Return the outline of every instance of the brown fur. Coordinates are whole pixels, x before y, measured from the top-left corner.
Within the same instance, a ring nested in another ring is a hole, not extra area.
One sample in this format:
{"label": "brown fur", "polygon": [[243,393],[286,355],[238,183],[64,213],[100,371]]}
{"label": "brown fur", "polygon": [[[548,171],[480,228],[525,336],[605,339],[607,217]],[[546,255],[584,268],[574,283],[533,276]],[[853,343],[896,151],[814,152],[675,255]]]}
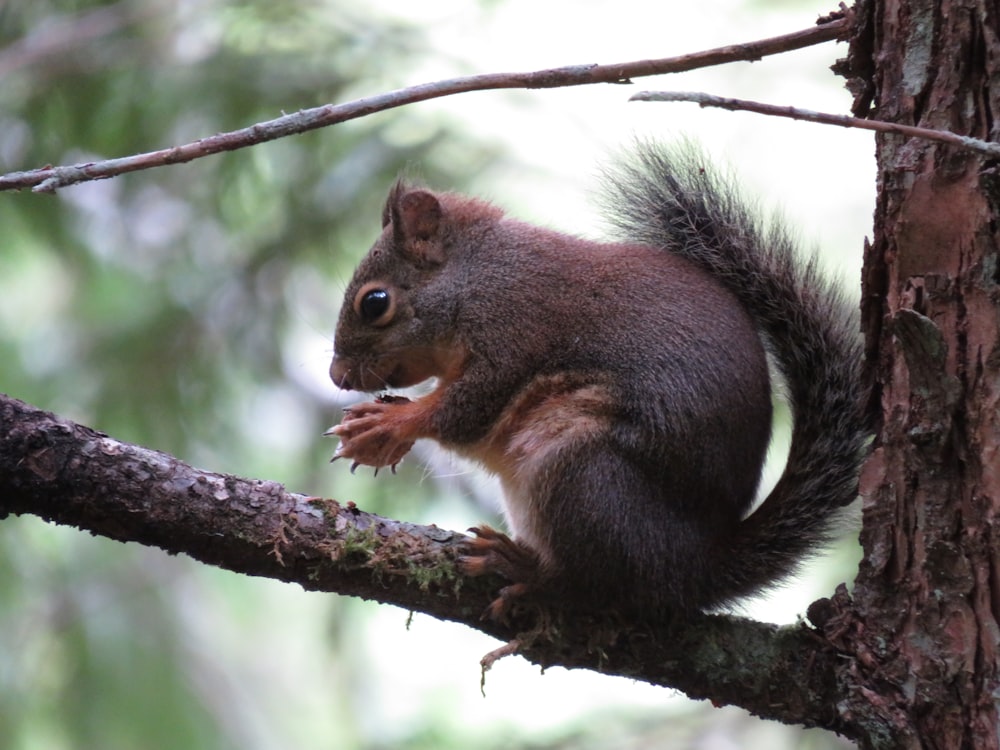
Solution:
{"label": "brown fur", "polygon": [[[698,228],[700,206],[683,185],[658,200],[682,203],[683,223],[649,230],[659,241],[592,242],[508,219],[499,209],[475,199],[398,185],[391,191],[383,216],[384,232],[354,274],[337,329],[331,376],[340,387],[373,391],[438,378],[436,390],[416,401],[367,404],[351,411],[334,431],[342,439],[339,455],[373,466],[396,464],[417,438],[429,438],[477,461],[501,478],[513,541],[484,527],[470,547],[464,568],[473,574],[497,571],[515,581],[493,610],[501,615],[514,594],[551,591],[594,607],[611,607],[651,617],[666,617],[747,594],[790,570],[805,537],[817,542],[833,506],[845,502],[845,475],[855,470],[861,429],[844,424],[828,458],[811,450],[826,417],[822,397],[799,383],[811,357],[832,359],[819,370],[822,377],[855,364],[839,303],[821,288],[804,303],[797,272],[752,254],[760,251],[754,223],[720,199],[716,225]],[[755,494],[770,432],[771,392],[762,334],[773,336],[779,327],[806,343],[773,343],[779,365],[791,383],[799,437],[779,495],[743,523]],[[840,483],[816,513],[796,494],[801,466],[833,461]],[[366,295],[374,288],[390,301],[366,316]],[[731,267],[748,267],[747,289]],[[855,409],[856,386],[840,399]],[[819,417],[802,419],[802,409],[822,411]]]}

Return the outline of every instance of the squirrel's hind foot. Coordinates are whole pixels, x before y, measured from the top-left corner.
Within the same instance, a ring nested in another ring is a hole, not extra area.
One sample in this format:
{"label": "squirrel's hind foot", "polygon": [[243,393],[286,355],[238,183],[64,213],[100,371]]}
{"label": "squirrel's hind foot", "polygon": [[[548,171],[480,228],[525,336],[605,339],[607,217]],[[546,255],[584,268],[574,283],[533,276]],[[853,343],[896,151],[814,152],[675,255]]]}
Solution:
{"label": "squirrel's hind foot", "polygon": [[469,576],[478,576],[495,573],[513,582],[501,589],[497,598],[493,600],[483,613],[483,618],[506,623],[513,606],[527,595],[537,590],[540,566],[538,555],[527,546],[486,525],[470,528],[475,537],[465,542],[464,553],[457,561],[460,571]]}

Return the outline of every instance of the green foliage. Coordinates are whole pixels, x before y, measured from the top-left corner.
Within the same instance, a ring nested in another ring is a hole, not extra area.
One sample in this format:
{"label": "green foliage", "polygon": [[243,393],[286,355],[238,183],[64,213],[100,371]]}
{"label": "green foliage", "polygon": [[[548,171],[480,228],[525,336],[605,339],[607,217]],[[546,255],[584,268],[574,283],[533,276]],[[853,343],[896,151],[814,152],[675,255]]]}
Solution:
{"label": "green foliage", "polygon": [[[354,264],[377,233],[383,193],[397,172],[413,161],[431,182],[452,185],[491,159],[491,151],[412,109],[192,163],[65,189],[57,195],[0,194],[0,390],[132,441],[167,451],[211,469],[281,480],[296,490],[318,494],[342,492],[326,462],[335,445],[319,436],[337,417],[334,386],[323,381],[340,292]],[[361,3],[304,0],[182,3],[36,1],[0,5],[0,172],[121,156],[170,146],[327,102],[341,101],[401,84],[397,74],[426,51],[420,30],[371,15]],[[213,575],[146,550],[93,540],[28,519],[10,519],[0,526],[0,735],[3,748],[235,748],[267,745],[225,700],[210,701],[206,673],[228,668],[199,652],[209,599],[246,601],[248,632],[275,613],[262,583]],[[358,732],[349,715],[330,710],[340,720],[336,734],[309,733],[336,743]],[[461,164],[425,159],[445,139],[463,151]],[[399,485],[379,488],[384,512]],[[412,492],[429,494],[431,487],[414,482]]]}

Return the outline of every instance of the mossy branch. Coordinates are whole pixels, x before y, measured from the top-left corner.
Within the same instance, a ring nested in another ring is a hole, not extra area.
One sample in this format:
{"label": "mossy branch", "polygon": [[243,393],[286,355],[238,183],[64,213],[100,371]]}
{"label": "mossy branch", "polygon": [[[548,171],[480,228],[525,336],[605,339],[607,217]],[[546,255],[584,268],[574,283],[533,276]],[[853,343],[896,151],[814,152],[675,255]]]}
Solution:
{"label": "mossy branch", "polygon": [[[386,518],[363,511],[351,503],[293,493],[278,483],[219,474],[192,467],[172,456],[118,440],[0,394],[0,519],[12,514],[31,514],[57,524],[71,525],[115,540],[139,542],[240,573],[296,583],[306,589],[356,596],[398,606],[473,627],[508,642],[502,651],[516,651],[539,665],[585,668],[677,688],[694,697],[741,706],[765,718],[846,731],[832,709],[840,699],[836,679],[837,657],[817,632],[805,625],[781,627],[733,617],[702,615],[680,627],[655,627],[563,611],[556,605],[543,611],[526,607],[510,625],[481,619],[481,614],[503,581],[464,577],[455,566],[465,534]],[[773,684],[798,684],[802,689],[791,695],[771,696]]]}

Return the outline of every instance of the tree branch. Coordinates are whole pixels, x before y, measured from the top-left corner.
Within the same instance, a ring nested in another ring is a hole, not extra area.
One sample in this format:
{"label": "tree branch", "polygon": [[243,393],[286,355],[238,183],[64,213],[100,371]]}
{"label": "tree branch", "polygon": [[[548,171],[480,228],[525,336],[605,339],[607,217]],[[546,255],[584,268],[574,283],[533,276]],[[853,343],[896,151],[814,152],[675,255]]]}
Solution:
{"label": "tree branch", "polygon": [[[459,622],[514,644],[510,647],[537,664],[587,668],[681,689],[692,697],[741,706],[762,717],[849,732],[834,708],[842,698],[836,676],[842,659],[817,632],[803,625],[781,627],[733,617],[702,615],[681,626],[651,628],[588,615],[536,609],[519,612],[511,626],[479,619],[501,581],[463,577],[454,565],[464,534],[382,518],[344,503],[291,493],[275,482],[245,479],[196,469],[166,454],[123,442],[0,394],[0,520],[11,514],[32,514],[54,523],[71,525],[120,541],[135,541],[241,573],[297,583],[305,589],[358,596]],[[771,686],[790,682],[802,688],[794,693],[771,694]]]}
{"label": "tree branch", "polygon": [[739,110],[774,116],[851,128],[865,129],[877,132],[890,133],[944,143],[993,157],[1000,157],[1000,144],[962,135],[952,132],[877,120],[814,111],[795,107],[774,105],[748,100],[717,96],[701,92],[642,91],[632,96],[629,101],[676,102],[692,102],[704,107],[715,107],[734,111]]}
{"label": "tree branch", "polygon": [[65,166],[50,166],[0,175],[0,191],[30,188],[37,192],[54,192],[60,188],[81,182],[107,178],[138,170],[187,162],[213,154],[240,149],[291,135],[299,134],[408,104],[471,91],[519,88],[533,89],[575,86],[602,83],[629,84],[633,78],[680,72],[737,61],[755,61],[767,56],[846,37],[851,30],[852,14],[843,12],[822,19],[815,27],[784,35],[668,58],[600,65],[592,64],[570,66],[524,73],[498,73],[467,76],[418,85],[337,105],[328,105],[304,110],[245,128],[204,138],[184,145],[125,157]]}

